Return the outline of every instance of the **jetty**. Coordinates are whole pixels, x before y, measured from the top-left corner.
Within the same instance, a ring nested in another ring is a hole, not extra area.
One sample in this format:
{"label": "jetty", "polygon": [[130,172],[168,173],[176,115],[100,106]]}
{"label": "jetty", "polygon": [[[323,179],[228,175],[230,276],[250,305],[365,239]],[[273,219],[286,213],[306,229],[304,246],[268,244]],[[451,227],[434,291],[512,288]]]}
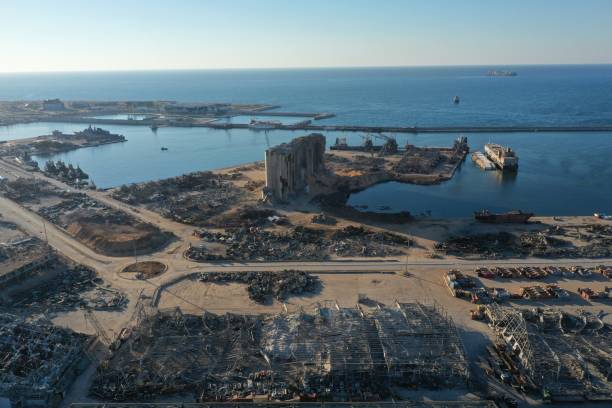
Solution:
{"label": "jetty", "polygon": [[[438,133],[526,133],[549,132],[612,132],[612,125],[582,126],[535,126],[531,125],[521,126],[436,126],[429,127],[411,126],[377,126],[355,125],[330,125],[314,124],[305,121],[294,124],[278,124],[272,129],[266,131],[281,130],[294,130],[313,132],[350,132],[373,133],[392,133],[415,134]],[[225,130],[240,129],[249,129],[249,123],[230,123],[220,122],[215,118],[198,118],[198,120],[176,120],[176,118],[168,117],[164,119],[154,118],[139,120],[108,119],[96,118],[62,116],[58,117],[45,118],[45,122],[80,123],[103,125],[116,125],[174,127],[202,127]],[[266,112],[265,116],[277,116]]]}

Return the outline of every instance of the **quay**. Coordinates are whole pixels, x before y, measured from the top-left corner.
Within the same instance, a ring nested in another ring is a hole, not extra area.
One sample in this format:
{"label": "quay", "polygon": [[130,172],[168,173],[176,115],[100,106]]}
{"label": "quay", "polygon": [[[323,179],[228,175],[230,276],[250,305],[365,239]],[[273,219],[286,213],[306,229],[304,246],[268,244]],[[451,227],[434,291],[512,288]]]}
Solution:
{"label": "quay", "polygon": [[[524,133],[547,132],[612,132],[612,125],[584,126],[459,126],[437,127],[417,127],[383,126],[341,125],[320,125],[280,124],[271,129],[267,129],[264,131],[283,130],[293,130],[323,132],[353,132],[376,133],[409,133],[413,134],[428,133]],[[44,118],[48,122],[84,123],[89,124],[150,126],[155,124],[160,127],[204,127],[223,130],[240,129],[249,129],[249,125],[245,123],[217,123],[216,119],[208,119],[200,122],[178,121],[168,118],[164,121],[152,118],[140,120],[100,119],[78,117],[64,117]]]}
{"label": "quay", "polygon": [[267,110],[251,111],[246,111],[238,110],[233,112],[231,116],[242,115],[246,116],[251,115],[255,116],[258,115],[270,116],[287,117],[307,117],[311,118],[315,120],[320,120],[335,117],[335,114],[326,112],[319,113],[309,112],[289,112],[271,111]]}

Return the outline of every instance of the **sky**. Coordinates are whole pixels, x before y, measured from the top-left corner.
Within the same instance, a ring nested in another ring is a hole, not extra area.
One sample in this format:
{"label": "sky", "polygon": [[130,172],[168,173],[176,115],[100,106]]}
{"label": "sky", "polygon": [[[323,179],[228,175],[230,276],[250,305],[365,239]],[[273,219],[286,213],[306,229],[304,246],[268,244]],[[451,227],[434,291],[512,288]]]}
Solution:
{"label": "sky", "polygon": [[612,0],[264,0],[0,0],[0,72],[93,71],[124,70],[382,66],[573,64],[612,63]]}

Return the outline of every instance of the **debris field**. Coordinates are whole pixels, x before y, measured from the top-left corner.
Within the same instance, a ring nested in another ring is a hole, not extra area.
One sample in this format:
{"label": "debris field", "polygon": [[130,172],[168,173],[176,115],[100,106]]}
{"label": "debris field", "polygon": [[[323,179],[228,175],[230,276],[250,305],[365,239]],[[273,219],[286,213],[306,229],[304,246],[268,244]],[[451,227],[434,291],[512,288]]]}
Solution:
{"label": "debris field", "polygon": [[292,295],[298,295],[307,292],[313,292],[319,287],[320,283],[317,277],[302,271],[288,270],[284,270],[279,272],[204,272],[199,274],[199,281],[204,282],[222,283],[231,282],[243,283],[247,284],[247,289],[250,299],[259,303],[266,303],[272,298],[282,302]]}
{"label": "debris field", "polygon": [[467,364],[461,342],[454,324],[438,306],[418,303],[398,303],[393,307],[377,309],[367,313],[359,308],[342,308],[329,301],[308,313],[303,311],[272,315],[203,314],[198,316],[181,314],[180,309],[158,312],[142,318],[130,337],[98,370],[90,391],[91,396],[112,401],[139,400],[188,392],[195,393],[198,401],[252,401],[257,395],[272,400],[287,400],[297,398],[312,400],[379,400],[389,396],[389,387],[394,384],[439,388],[464,387],[468,376]]}
{"label": "debris field", "polygon": [[139,184],[124,185],[114,190],[112,194],[113,198],[132,205],[143,205],[147,208],[175,221],[197,226],[206,226],[211,225],[211,218],[219,215],[250,196],[244,189],[236,187],[232,182],[240,173],[229,175],[217,174],[210,172],[194,172],[182,176]]}
{"label": "debris field", "polygon": [[29,178],[20,178],[13,181],[4,180],[0,184],[0,192],[10,199],[23,205],[64,230],[81,242],[95,251],[105,255],[114,256],[132,255],[136,253],[150,253],[166,245],[174,236],[170,233],[161,231],[154,225],[142,222],[122,211],[110,207],[82,193],[62,190],[47,182]]}
{"label": "debris field", "polygon": [[5,313],[0,313],[0,380],[0,394],[15,400],[28,400],[32,403],[51,406],[58,402],[56,398],[64,393],[83,364],[87,364],[85,353],[93,339],[89,336],[55,326],[42,316],[27,318]]}
{"label": "debris field", "polygon": [[605,226],[594,224],[574,227],[553,227],[537,232],[525,232],[518,235],[507,232],[487,233],[452,237],[435,245],[435,249],[448,255],[481,259],[496,259],[512,257],[571,258],[600,258],[612,256],[612,226]]}
{"label": "debris field", "polygon": [[186,257],[191,260],[200,261],[219,259],[252,260],[264,261],[291,260],[321,260],[328,259],[332,256],[345,257],[359,256],[370,257],[384,257],[404,254],[412,243],[411,239],[403,235],[387,232],[379,232],[362,227],[348,226],[334,231],[298,226],[291,229],[286,233],[279,233],[265,230],[257,227],[234,229],[230,229],[225,233],[202,230],[195,233],[205,242],[224,244],[226,253],[221,254],[221,258],[210,253],[206,246],[193,246],[187,250]]}
{"label": "debris field", "polygon": [[509,381],[516,386],[540,391],[546,401],[612,401],[612,328],[601,320],[601,316],[588,313],[572,314],[556,309],[532,309],[524,310],[500,306],[493,303],[486,306],[485,314],[492,328],[499,337],[499,343],[495,353],[500,363],[511,375]]}

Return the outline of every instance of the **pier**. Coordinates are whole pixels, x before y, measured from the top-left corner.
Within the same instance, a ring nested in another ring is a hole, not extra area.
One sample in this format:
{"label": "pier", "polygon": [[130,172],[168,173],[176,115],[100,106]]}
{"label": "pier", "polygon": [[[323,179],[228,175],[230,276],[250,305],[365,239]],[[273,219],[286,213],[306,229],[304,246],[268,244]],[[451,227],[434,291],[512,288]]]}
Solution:
{"label": "pier", "polygon": [[[444,126],[440,127],[394,126],[333,125],[304,124],[278,124],[273,129],[259,130],[254,131],[271,131],[278,130],[326,132],[351,132],[374,133],[403,133],[412,134],[435,133],[524,133],[547,132],[612,132],[612,125],[582,126],[536,126],[532,125],[520,126]],[[203,118],[199,121],[176,120],[176,118],[169,117],[164,120],[153,117],[141,120],[102,119],[97,118],[59,116],[43,119],[48,122],[80,123],[102,125],[121,125],[171,127],[202,127],[225,130],[240,129],[250,129],[247,123],[221,123],[213,118]],[[276,116],[288,116],[292,114],[284,113]],[[267,111],[264,115],[271,115]]]}

